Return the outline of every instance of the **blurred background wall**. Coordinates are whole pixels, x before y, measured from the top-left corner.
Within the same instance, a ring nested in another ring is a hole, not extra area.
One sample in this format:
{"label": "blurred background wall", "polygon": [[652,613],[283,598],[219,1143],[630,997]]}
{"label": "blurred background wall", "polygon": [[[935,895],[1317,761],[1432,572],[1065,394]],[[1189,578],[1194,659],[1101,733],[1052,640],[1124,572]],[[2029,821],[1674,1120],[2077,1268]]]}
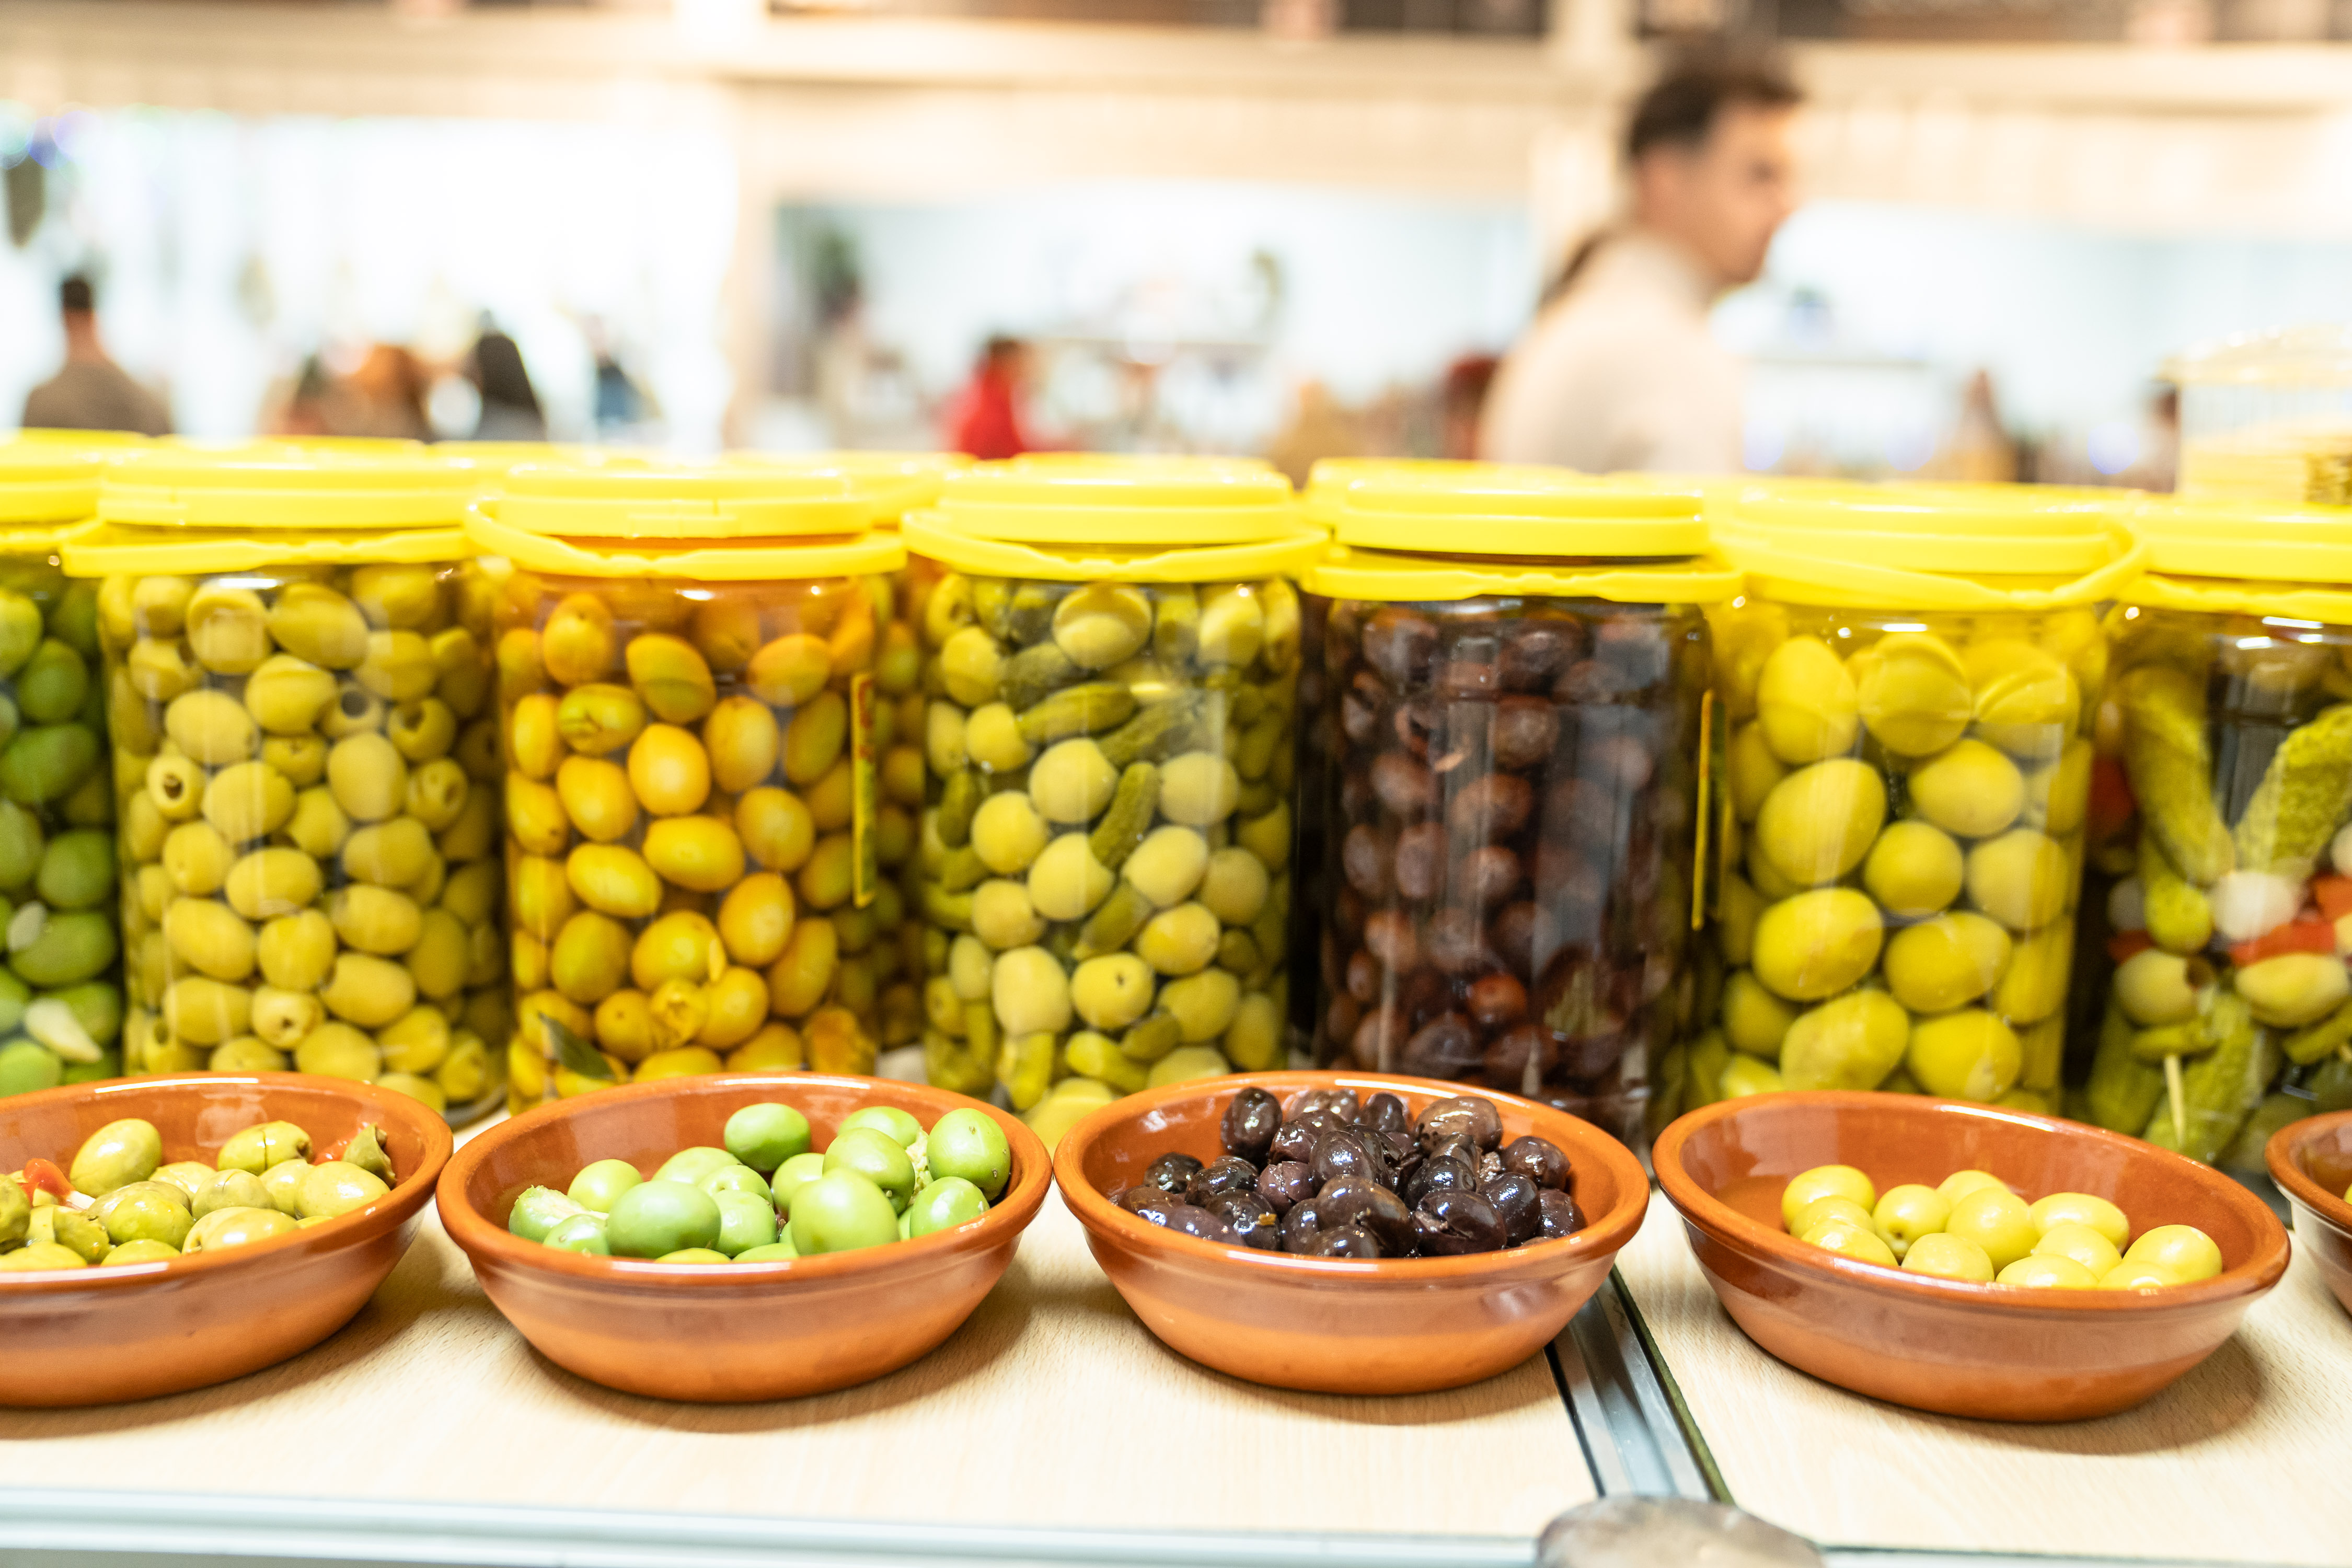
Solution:
{"label": "blurred background wall", "polygon": [[57,280],[87,269],[115,357],[166,395],[179,430],[220,437],[309,420],[474,434],[483,405],[472,351],[484,331],[512,336],[551,435],[714,446],[931,445],[986,338],[1027,341],[1032,437],[1061,446],[1265,450],[1293,465],[1335,450],[1444,453],[1461,442],[1460,403],[1526,323],[1559,256],[1612,207],[1616,122],[1665,47],[1730,33],[1783,42],[1809,88],[1807,205],[1780,236],[1766,279],[1718,307],[1718,333],[1751,360],[1748,460],[1784,471],[1939,471],[2160,482],[2170,463],[2157,374],[2167,354],[2208,335],[2352,314],[2352,10],[2323,0],[2004,0],[2000,5],[1906,0],[1164,0],[772,7],[757,0],[678,0],[676,5],[41,4],[0,8],[0,144],[9,231],[0,248],[0,426],[58,360]]}

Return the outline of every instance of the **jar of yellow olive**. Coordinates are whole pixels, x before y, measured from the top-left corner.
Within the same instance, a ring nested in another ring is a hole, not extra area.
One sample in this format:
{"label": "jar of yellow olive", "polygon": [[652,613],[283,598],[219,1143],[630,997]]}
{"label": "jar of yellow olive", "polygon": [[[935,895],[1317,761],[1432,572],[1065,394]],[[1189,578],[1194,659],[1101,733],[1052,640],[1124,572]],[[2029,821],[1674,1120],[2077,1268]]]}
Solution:
{"label": "jar of yellow olive", "polygon": [[160,447],[123,459],[101,484],[97,522],[67,542],[66,571],[95,579],[113,756],[129,1001],[122,1049],[128,1072],[296,1070],[374,1081],[415,1096],[459,1121],[496,1104],[501,1078],[495,1049],[510,1031],[498,835],[499,770],[489,653],[495,584],[472,556],[460,524],[475,479],[467,470],[400,446],[311,447],[278,443],[213,452]]}
{"label": "jar of yellow olive", "polygon": [[1747,593],[1712,614],[1721,751],[1708,1002],[1684,1058],[1682,1109],[1767,1089],[1875,1089],[1947,1096],[2054,1113],[2058,1105],[2093,745],[2107,662],[2099,607],[2137,573],[2144,552],[2120,521],[2119,494],[2021,487],[1756,485],[1715,500],[1717,544],[1748,577]]}
{"label": "jar of yellow olive", "polygon": [[1300,616],[1295,578],[1322,547],[1323,532],[1298,521],[1286,480],[1252,465],[1097,460],[978,467],[948,479],[938,510],[907,519],[908,550],[948,567],[924,607],[927,802],[919,848],[927,955],[925,1066],[933,1084],[982,1095],[996,1088],[1047,1137],[1113,1095],[1190,1077],[1281,1066],[1286,1058],[1286,969]]}
{"label": "jar of yellow olive", "polygon": [[[877,1058],[881,993],[909,975],[902,898],[883,869],[912,852],[913,819],[878,806],[876,738],[887,703],[877,668],[894,620],[889,574],[904,562],[898,540],[872,531],[877,496],[850,472],[740,462],[678,466],[614,458],[596,465],[520,467],[468,520],[473,542],[515,567],[497,607],[496,668],[506,762],[505,811],[517,1026],[507,1046],[510,1102],[520,1105],[626,1081],[733,1068],[869,1072]],[[917,665],[906,657],[897,680],[911,691]]]}
{"label": "jar of yellow olive", "polygon": [[82,445],[78,432],[0,442],[0,912],[14,937],[0,965],[0,1096],[120,1075],[122,1014],[114,847],[114,800],[107,766],[94,583],[68,581],[56,562],[62,534],[92,514],[105,457],[128,449],[118,443]]}

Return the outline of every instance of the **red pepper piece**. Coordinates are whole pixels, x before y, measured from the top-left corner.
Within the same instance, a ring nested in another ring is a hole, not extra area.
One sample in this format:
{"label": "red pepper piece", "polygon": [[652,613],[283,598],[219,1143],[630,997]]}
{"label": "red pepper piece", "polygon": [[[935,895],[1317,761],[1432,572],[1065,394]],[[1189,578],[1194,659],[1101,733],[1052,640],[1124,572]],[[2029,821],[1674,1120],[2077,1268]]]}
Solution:
{"label": "red pepper piece", "polygon": [[2120,964],[2139,952],[2150,949],[2156,944],[2146,930],[2135,930],[2117,933],[2109,939],[2106,949],[2112,962]]}
{"label": "red pepper piece", "polygon": [[2278,927],[2250,941],[2233,945],[2229,951],[2232,964],[2242,968],[2269,958],[2292,953],[2334,954],[2336,949],[2333,921],[2299,919]]}
{"label": "red pepper piece", "polygon": [[27,1160],[23,1171],[23,1178],[28,1195],[32,1190],[46,1190],[61,1202],[73,1198],[77,1192],[63,1171],[54,1163],[45,1159],[35,1157]]}
{"label": "red pepper piece", "polygon": [[2313,880],[2310,890],[2320,910],[2330,922],[2352,912],[2352,878],[2338,876],[2324,876]]}

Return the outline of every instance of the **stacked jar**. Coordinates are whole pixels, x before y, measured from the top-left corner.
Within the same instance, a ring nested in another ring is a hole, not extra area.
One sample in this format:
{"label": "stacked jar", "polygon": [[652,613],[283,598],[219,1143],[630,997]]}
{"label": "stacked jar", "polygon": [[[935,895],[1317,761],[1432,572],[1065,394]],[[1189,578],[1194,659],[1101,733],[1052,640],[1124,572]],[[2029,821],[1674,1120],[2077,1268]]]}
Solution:
{"label": "stacked jar", "polygon": [[2104,1009],[2088,1010],[2068,1101],[2073,1114],[2211,1163],[2259,1172],[2269,1134],[2298,1117],[2352,1106],[2352,513],[2254,502],[2148,501],[2136,515],[2149,566],[2110,617],[2113,668],[2094,804],[2094,834],[2105,833],[2104,898],[2085,901],[2084,938],[2099,960]]}
{"label": "stacked jar", "polygon": [[114,799],[105,761],[103,681],[100,666],[96,584],[68,582],[56,562],[61,536],[94,511],[104,455],[77,440],[53,438],[0,442],[0,900],[5,900],[10,942],[0,976],[0,1096],[118,1075],[123,1015],[115,906]]}
{"label": "stacked jar", "polygon": [[745,463],[669,465],[617,458],[593,465],[521,467],[468,520],[473,542],[515,567],[497,606],[499,716],[508,772],[504,790],[517,1022],[507,1047],[512,1104],[571,1096],[614,1083],[734,1068],[869,1072],[880,996],[903,971],[899,890],[879,876],[880,861],[909,852],[913,820],[877,810],[876,773],[877,658],[893,617],[887,574],[904,560],[896,539],[869,531],[876,503],[850,474]]}
{"label": "stacked jar", "polygon": [[1299,613],[1293,576],[1320,551],[1323,534],[1297,521],[1286,480],[1249,464],[1093,461],[982,466],[948,478],[938,510],[907,520],[908,551],[948,569],[929,597],[924,626],[928,795],[919,840],[927,967],[925,1052],[930,1082],[973,1094],[1000,1089],[1046,1137],[1117,1094],[1190,1077],[1282,1066]]}
{"label": "stacked jar", "polygon": [[1454,471],[1376,470],[1352,481],[1329,510],[1338,552],[1307,575],[1307,589],[1330,600],[1324,654],[1332,717],[1318,1056],[1326,1064],[1461,1080],[1549,1100],[1639,1142],[1653,1087],[1690,1014],[1702,721],[1710,664],[1703,608],[1735,593],[1738,577],[1709,556],[1701,500],[1695,490],[1542,468],[1491,467]]}
{"label": "stacked jar", "polygon": [[364,447],[267,444],[216,452],[163,447],[128,456],[107,471],[94,524],[67,541],[66,571],[99,579],[96,605],[114,752],[129,1007],[123,1064],[132,1073],[286,1068],[373,1080],[417,1097],[458,1121],[495,1104],[501,1079],[492,1049],[509,1032],[498,830],[499,770],[490,664],[492,584],[476,564],[459,525],[474,479],[466,470],[389,443]]}
{"label": "stacked jar", "polygon": [[1721,984],[1685,1065],[1684,1108],[1770,1089],[1885,1089],[2057,1110],[2095,717],[2107,666],[2099,606],[2137,573],[2142,553],[2118,520],[2121,497],[2021,487],[1755,487],[1728,500],[1717,540],[1750,580],[1747,593],[1715,616],[1718,691],[1725,715],[1721,874],[1714,931]]}

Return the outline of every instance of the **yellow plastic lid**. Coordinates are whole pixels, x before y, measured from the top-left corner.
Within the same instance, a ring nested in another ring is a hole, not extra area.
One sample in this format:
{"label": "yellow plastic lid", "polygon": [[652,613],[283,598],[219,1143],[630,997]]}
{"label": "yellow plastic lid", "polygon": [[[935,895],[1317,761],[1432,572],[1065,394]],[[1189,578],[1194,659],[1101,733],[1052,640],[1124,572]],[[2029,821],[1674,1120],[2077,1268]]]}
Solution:
{"label": "yellow plastic lid", "polygon": [[1512,557],[1528,563],[1685,559],[1701,555],[1708,546],[1704,499],[1698,489],[1632,476],[1593,477],[1546,466],[1478,464],[1465,469],[1422,470],[1385,465],[1351,479],[1331,504],[1328,515],[1335,542],[1346,546],[1445,556]]}
{"label": "yellow plastic lid", "polygon": [[[19,534],[37,533],[53,540],[58,524],[83,522],[93,514],[106,457],[94,447],[47,439],[0,442],[0,550],[19,544]],[[49,524],[47,530],[27,530],[27,524]]]}
{"label": "yellow plastic lid", "polygon": [[1715,541],[1728,561],[1749,574],[1759,595],[1801,603],[1884,608],[2033,611],[2104,600],[2140,571],[2147,553],[2124,521],[2137,501],[2131,492],[2027,485],[1763,483],[1744,486],[1715,509]]}
{"label": "yellow plastic lid", "polygon": [[910,552],[962,570],[988,574],[1068,581],[1202,582],[1297,574],[1320,553],[1325,535],[1298,519],[1288,481],[1267,466],[1247,459],[1096,454],[1045,454],[1002,463],[981,464],[948,476],[937,508],[909,515],[901,529]]}
{"label": "yellow plastic lid", "polygon": [[1357,480],[1390,472],[1438,478],[1472,473],[1486,466],[1473,461],[1458,459],[1341,457],[1319,459],[1313,465],[1301,498],[1302,512],[1318,524],[1329,528],[1338,499]]}
{"label": "yellow plastic lid", "polygon": [[614,458],[594,463],[525,465],[508,474],[501,493],[481,500],[467,516],[466,533],[483,551],[506,556],[518,565],[555,574],[726,581],[760,581],[888,572],[904,563],[904,550],[894,538],[868,531],[876,506],[869,488],[842,469],[813,469],[729,459],[696,462]]}
{"label": "yellow plastic lid", "polygon": [[1743,574],[1710,555],[1678,562],[1601,561],[1588,563],[1433,556],[1339,548],[1334,549],[1306,573],[1302,584],[1308,592],[1332,598],[1392,603],[1452,602],[1488,596],[1587,598],[1630,604],[1715,605],[1737,595],[1744,584]]}
{"label": "yellow plastic lid", "polygon": [[844,450],[796,453],[747,451],[730,454],[738,461],[818,472],[837,472],[849,478],[870,501],[868,526],[896,529],[906,513],[935,504],[946,476],[974,460],[958,453]]}
{"label": "yellow plastic lid", "polygon": [[162,442],[126,454],[106,468],[100,482],[96,521],[69,534],[60,547],[67,572],[79,576],[117,573],[212,573],[286,565],[450,562],[470,554],[460,525],[476,481],[465,469],[430,457],[422,444],[387,441],[261,441],[233,445]]}
{"label": "yellow plastic lid", "polygon": [[2135,603],[2201,612],[2281,617],[2352,626],[2352,509],[2258,501],[2148,497],[2135,509],[2132,523],[2147,547],[2147,574],[2127,588],[2123,596]]}

